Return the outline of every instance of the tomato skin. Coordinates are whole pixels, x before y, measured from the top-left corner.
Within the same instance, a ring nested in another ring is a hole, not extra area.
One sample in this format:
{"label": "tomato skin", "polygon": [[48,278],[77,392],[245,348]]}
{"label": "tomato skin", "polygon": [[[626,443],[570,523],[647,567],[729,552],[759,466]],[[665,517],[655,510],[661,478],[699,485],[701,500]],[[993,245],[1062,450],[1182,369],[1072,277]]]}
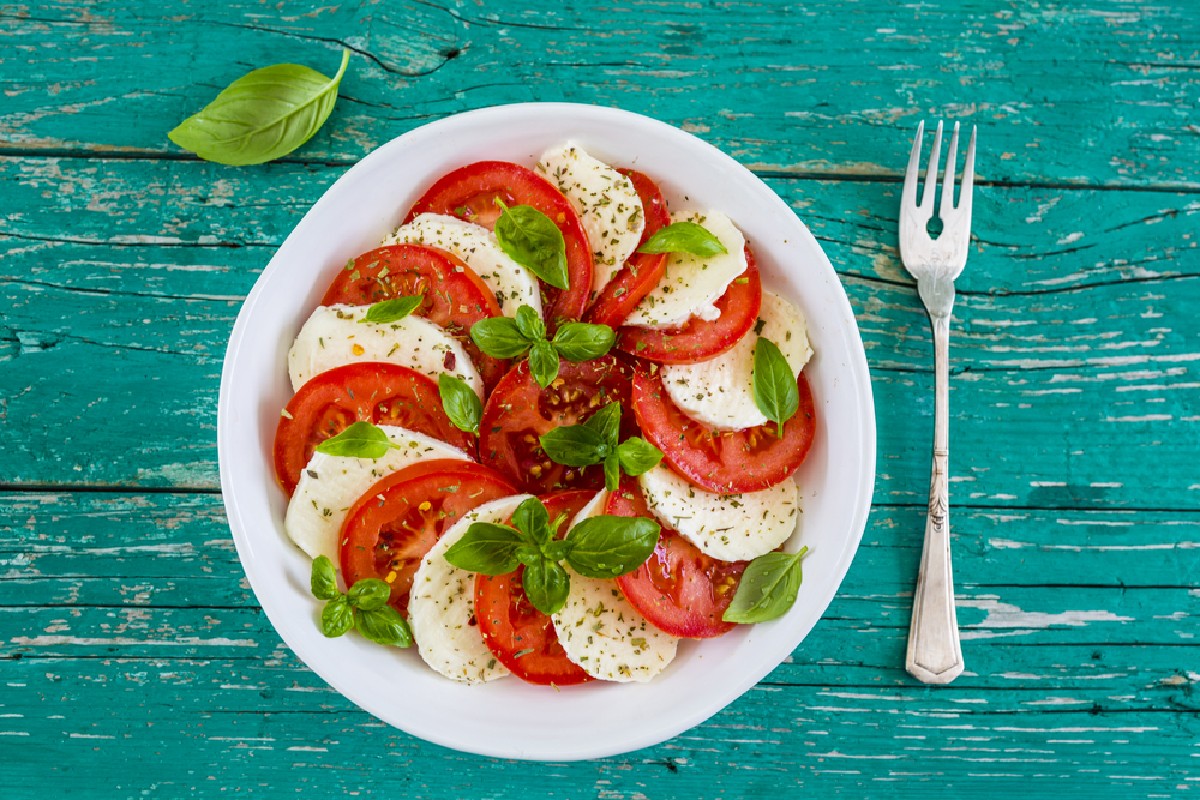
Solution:
{"label": "tomato skin", "polygon": [[778,437],[775,423],[734,431],[717,431],[688,417],[671,401],[656,370],[639,369],[633,380],[632,397],[634,411],[645,438],[661,450],[668,465],[695,485],[712,492],[728,494],[758,491],[774,486],[791,477],[801,465],[810,450],[815,433],[816,420],[813,398],[806,378],[802,372],[798,379],[799,407],[795,415],[785,423],[782,438]]}
{"label": "tomato skin", "polygon": [[[514,572],[498,576],[477,575],[475,586],[476,618],[485,643],[498,660],[516,676],[529,683],[541,685],[572,685],[593,680],[584,670],[569,660],[559,641],[551,618],[532,606],[522,588],[523,565]],[[567,520],[558,532],[559,539],[564,535],[571,520],[594,495],[592,491],[567,491],[541,497],[552,521],[565,512]]]}
{"label": "tomato skin", "polygon": [[[658,544],[648,560],[640,568],[615,579],[623,594],[651,624],[670,635],[688,638],[712,638],[730,631],[736,624],[720,619],[732,600],[741,576],[749,561],[725,562],[707,556],[678,533],[663,524]],[[606,506],[606,514],[631,517],[636,516],[655,518],[647,505],[635,480],[625,476],[616,492],[610,493]]]}
{"label": "tomato skin", "polygon": [[494,294],[477,274],[458,257],[435,248],[416,244],[396,244],[377,248],[356,257],[335,276],[320,303],[326,306],[340,304],[365,305],[409,295],[425,295],[422,303],[413,313],[441,326],[464,346],[489,390],[508,368],[508,362],[484,355],[469,337],[470,326],[483,319],[501,316],[502,312]]}
{"label": "tomato skin", "polygon": [[551,334],[562,321],[580,319],[590,297],[593,269],[593,257],[586,233],[571,202],[550,182],[532,170],[514,163],[499,161],[480,161],[454,170],[436,181],[416,202],[405,218],[407,223],[420,213],[435,213],[453,216],[492,229],[501,212],[494,200],[499,199],[507,206],[530,205],[550,218],[563,233],[568,265],[569,289],[561,290],[543,283],[544,316]]}
{"label": "tomato skin", "polygon": [[475,463],[448,459],[433,459],[417,463],[386,476],[375,484],[351,507],[341,530],[340,559],[343,580],[348,587],[363,578],[378,578],[388,581],[393,588],[389,604],[402,613],[406,610],[413,579],[421,560],[441,536],[468,511],[487,502],[516,494],[516,489],[501,476]]}
{"label": "tomato skin", "polygon": [[395,425],[428,435],[473,454],[475,446],[474,438],[453,425],[443,410],[437,384],[425,375],[403,366],[383,363],[361,362],[336,368],[313,377],[290,399],[277,427],[274,442],[274,462],[277,481],[288,496],[293,494],[301,474],[319,443],[339,433],[355,421],[367,421],[379,425]]}
{"label": "tomato skin", "polygon": [[[625,265],[601,291],[586,313],[586,322],[618,327],[638,304],[658,283],[666,269],[667,254],[635,253],[627,261]],[[655,232],[671,222],[661,190],[647,175],[631,169],[619,169],[621,173],[629,177],[642,203],[645,226],[638,247],[643,246]]]}
{"label": "tomato skin", "polygon": [[680,328],[660,330],[629,326],[619,328],[616,348],[651,361],[667,364],[684,364],[705,361],[730,349],[754,326],[760,310],[762,294],[761,280],[751,249],[746,246],[747,268],[729,287],[715,305],[721,315],[713,322],[693,317]]}

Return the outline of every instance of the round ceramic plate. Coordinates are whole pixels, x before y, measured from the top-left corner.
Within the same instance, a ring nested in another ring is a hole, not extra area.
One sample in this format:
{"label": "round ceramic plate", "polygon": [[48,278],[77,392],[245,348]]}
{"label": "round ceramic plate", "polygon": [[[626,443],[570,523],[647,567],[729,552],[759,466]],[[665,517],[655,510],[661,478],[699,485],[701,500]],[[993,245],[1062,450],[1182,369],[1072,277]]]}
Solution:
{"label": "round ceramic plate", "polygon": [[[810,232],[776,194],[735,160],[693,136],[653,119],[614,109],[568,104],[520,104],[469,112],[423,126],[384,145],[347,171],[301,220],[258,279],[235,323],[223,369],[218,416],[219,463],[224,500],[239,556],[260,603],[282,638],[307,665],[358,706],[404,731],[447,747],[492,756],[559,761],[607,756],[656,744],[701,723],[754,685],[797,648],[831,601],[853,558],[867,518],[874,478],[875,422],[866,356],[851,308],[832,266]],[[716,640],[682,642],[675,662],[647,684],[593,683],[559,689],[527,685],[514,677],[474,686],[451,682],[426,667],[415,652],[377,646],[355,635],[326,640],[318,629],[319,604],[308,593],[310,561],[284,533],[285,499],[274,482],[271,452],[275,426],[290,394],[285,358],[291,341],[336,272],[352,257],[377,245],[398,223],[421,191],[444,173],[476,160],[509,160],[532,166],[543,149],[570,139],[610,165],[638,168],[658,181],[670,205],[718,209],[732,217],[754,247],[765,286],[783,294],[804,310],[815,355],[806,370],[816,403],[818,427],[814,446],[798,475],[804,511],[800,528],[787,547],[810,547],[795,608],[778,621],[739,628]]]}

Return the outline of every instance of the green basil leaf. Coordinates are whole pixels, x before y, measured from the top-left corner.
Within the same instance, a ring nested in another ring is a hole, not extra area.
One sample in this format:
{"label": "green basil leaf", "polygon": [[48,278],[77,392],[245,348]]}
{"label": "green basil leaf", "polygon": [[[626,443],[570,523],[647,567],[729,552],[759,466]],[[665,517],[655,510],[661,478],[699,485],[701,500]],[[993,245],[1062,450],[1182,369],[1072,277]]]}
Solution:
{"label": "green basil leaf", "polygon": [[540,436],[539,441],[549,458],[556,463],[574,467],[582,467],[601,462],[609,453],[611,448],[603,439],[600,434],[585,425],[574,425],[555,428]]}
{"label": "green basil leaf", "polygon": [[330,600],[342,594],[338,589],[335,570],[331,560],[327,556],[321,555],[314,559],[312,563],[310,582],[311,592],[317,599]]}
{"label": "green basil leaf", "polygon": [[366,314],[358,322],[362,324],[385,324],[398,321],[408,316],[420,306],[424,299],[424,294],[419,295],[408,295],[378,302],[370,306]]}
{"label": "green basil leaf", "polygon": [[653,552],[659,539],[660,525],[654,520],[642,517],[602,516],[589,517],[572,528],[568,538],[574,541],[574,545],[567,557],[568,564],[581,575],[596,578],[613,578],[632,571],[642,565]]}
{"label": "green basil leaf", "polygon": [[575,322],[570,322],[561,326],[551,342],[560,355],[569,361],[576,362],[590,360],[607,354],[615,344],[616,338],[615,332],[610,326]]}
{"label": "green basil leaf", "polygon": [[523,538],[518,531],[508,526],[481,522],[476,522],[469,526],[465,534],[446,551],[445,559],[454,566],[467,571],[491,575],[500,575],[514,571],[518,564],[517,551],[523,544]]}
{"label": "green basil leaf", "polygon": [[344,49],[339,70],[332,79],[307,67],[293,64],[279,64],[255,70],[234,81],[203,109],[185,120],[167,134],[171,141],[205,160],[233,166],[242,166],[272,161],[290,153],[311,138],[320,128],[333,110],[339,85],[347,68],[351,51]]}
{"label": "green basil leaf", "polygon": [[585,421],[583,425],[599,434],[602,440],[611,447],[617,447],[621,417],[621,405],[617,402],[610,402]]}
{"label": "green basil leaf", "polygon": [[695,222],[682,221],[670,224],[656,231],[636,252],[653,254],[684,252],[703,257],[709,257],[729,252],[714,234]]}
{"label": "green basil leaf", "polygon": [[515,261],[532,272],[543,281],[564,291],[569,288],[569,280],[564,238],[561,231],[547,215],[529,205],[518,205],[504,209],[494,226],[494,233],[501,249]]}
{"label": "green basil leaf", "polygon": [[771,552],[752,560],[743,573],[731,603],[722,616],[723,621],[738,623],[756,623],[775,619],[784,615],[794,605],[802,579],[802,562],[809,549],[805,547],[796,553]]}
{"label": "green basil leaf", "polygon": [[538,562],[544,557],[539,546],[535,544],[522,544],[517,548],[515,553],[517,561],[521,564],[527,566]]}
{"label": "green basil leaf", "polygon": [[479,397],[466,382],[457,377],[447,373],[441,373],[438,378],[438,388],[444,411],[452,423],[461,430],[478,435],[482,411],[482,404]]}
{"label": "green basil leaf", "polygon": [[620,462],[618,454],[616,451],[610,453],[604,460],[603,465],[605,480],[605,487],[607,491],[614,492],[618,488],[620,477]]}
{"label": "green basil leaf", "polygon": [[386,605],[390,597],[391,591],[391,586],[379,578],[365,578],[357,581],[349,590],[347,594],[348,599],[353,607],[366,611],[371,611],[379,609]]}
{"label": "green basil leaf", "polygon": [[558,375],[559,367],[559,356],[554,347],[545,341],[540,341],[533,344],[528,357],[530,372],[536,381],[543,389],[549,386]]}
{"label": "green basil leaf", "polygon": [[326,603],[322,612],[320,624],[323,635],[328,638],[337,638],[346,633],[353,625],[353,609],[344,595],[339,595]]}
{"label": "green basil leaf", "polygon": [[325,440],[315,447],[314,451],[335,456],[377,459],[385,455],[393,445],[383,430],[369,422],[357,421],[335,436]]}
{"label": "green basil leaf", "polygon": [[569,575],[563,567],[556,563],[543,558],[526,566],[523,574],[522,585],[526,595],[534,607],[546,614],[554,614],[564,606],[569,593]]}
{"label": "green basil leaf", "polygon": [[548,511],[542,502],[536,497],[531,497],[522,502],[512,514],[512,525],[529,540],[540,545],[549,540],[550,536]]}
{"label": "green basil leaf", "polygon": [[753,396],[756,406],[768,419],[777,423],[777,434],[782,437],[782,425],[797,412],[799,405],[799,396],[797,380],[784,356],[776,345],[768,339],[759,336],[756,344],[752,370]]}
{"label": "green basil leaf", "polygon": [[542,551],[545,558],[555,563],[558,563],[565,559],[573,548],[575,543],[570,539],[554,539],[544,544]]}
{"label": "green basil leaf", "polygon": [[639,437],[631,437],[620,444],[616,451],[621,467],[625,473],[631,476],[638,476],[657,466],[663,458],[663,454],[658,448]]}
{"label": "green basil leaf", "polygon": [[364,637],[379,644],[406,648],[411,646],[413,642],[411,630],[404,618],[393,608],[387,605],[374,610],[356,609],[354,615],[355,628]]}
{"label": "green basil leaf", "polygon": [[511,318],[502,316],[485,319],[474,324],[470,330],[471,339],[486,355],[502,359],[511,359],[523,355],[529,350],[531,342],[522,335],[515,321]]}
{"label": "green basil leaf", "polygon": [[546,328],[543,320],[532,307],[523,304],[516,312],[514,320],[519,331],[527,340],[534,342],[546,339]]}

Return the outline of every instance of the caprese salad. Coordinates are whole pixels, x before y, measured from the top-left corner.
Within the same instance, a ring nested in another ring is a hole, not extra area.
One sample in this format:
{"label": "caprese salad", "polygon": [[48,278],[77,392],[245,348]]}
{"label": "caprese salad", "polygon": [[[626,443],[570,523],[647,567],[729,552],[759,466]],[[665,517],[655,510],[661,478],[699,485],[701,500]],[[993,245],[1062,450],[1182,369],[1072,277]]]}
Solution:
{"label": "caprese salad", "polygon": [[531,683],[562,686],[593,680],[648,681],[672,663],[680,639],[717,637],[737,626],[781,617],[796,601],[804,552],[784,552],[802,513],[794,475],[810,449],[815,427],[813,400],[802,369],[812,354],[802,314],[790,301],[762,286],[751,246],[733,220],[713,208],[669,208],[651,175],[614,167],[569,143],[547,150],[533,166],[486,160],[453,170],[428,187],[382,244],[341,267],[291,345],[287,366],[294,394],[280,416],[273,453],[279,485],[288,496],[285,532],[313,560],[311,593],[323,602],[319,625],[332,638],[354,629],[374,642],[415,647],[431,668],[451,679],[475,684],[512,674]]}

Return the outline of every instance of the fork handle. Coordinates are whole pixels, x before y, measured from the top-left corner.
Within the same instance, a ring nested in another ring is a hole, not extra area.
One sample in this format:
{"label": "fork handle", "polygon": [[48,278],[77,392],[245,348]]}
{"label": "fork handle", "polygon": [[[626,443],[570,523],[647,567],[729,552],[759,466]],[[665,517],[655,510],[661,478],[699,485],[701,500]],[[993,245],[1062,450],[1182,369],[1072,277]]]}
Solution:
{"label": "fork handle", "polygon": [[931,483],[923,552],[914,598],[907,654],[907,671],[924,683],[945,684],[957,677],[964,669],[955,609],[950,547],[948,504],[949,374],[948,359],[950,314],[931,316],[935,349],[935,429]]}

